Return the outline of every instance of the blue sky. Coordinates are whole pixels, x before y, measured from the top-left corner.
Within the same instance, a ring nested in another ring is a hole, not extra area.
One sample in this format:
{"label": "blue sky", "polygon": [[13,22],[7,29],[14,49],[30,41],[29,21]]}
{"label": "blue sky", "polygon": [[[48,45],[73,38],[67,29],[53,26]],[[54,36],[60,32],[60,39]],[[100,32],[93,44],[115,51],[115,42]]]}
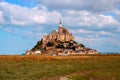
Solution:
{"label": "blue sky", "polygon": [[20,54],[24,53],[27,49],[32,49],[37,42],[37,41],[41,39],[44,34],[49,34],[53,29],[57,29],[58,27],[60,18],[62,19],[62,23],[65,28],[69,29],[70,32],[74,35],[77,42],[85,44],[85,46],[95,49],[96,49],[100,52],[120,52],[120,16],[120,1],[118,0],[67,0],[0,0],[0,53],[1,55],[12,54]]}

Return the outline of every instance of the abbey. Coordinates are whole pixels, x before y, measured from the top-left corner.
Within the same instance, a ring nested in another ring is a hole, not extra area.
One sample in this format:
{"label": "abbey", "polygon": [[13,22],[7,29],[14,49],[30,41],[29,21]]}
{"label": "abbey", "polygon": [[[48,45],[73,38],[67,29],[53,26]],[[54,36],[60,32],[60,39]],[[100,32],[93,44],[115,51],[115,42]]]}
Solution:
{"label": "abbey", "polygon": [[51,40],[52,41],[56,40],[65,41],[75,40],[74,39],[74,38],[71,33],[69,33],[67,29],[66,29],[61,26],[59,26],[58,32],[55,30],[54,30],[48,35],[44,35],[43,40],[44,41],[50,40],[49,41]]}
{"label": "abbey", "polygon": [[48,41],[70,41],[74,40],[74,38],[72,34],[70,33],[69,32],[66,28],[63,27],[61,21],[60,22],[58,27],[58,31],[54,30],[48,35],[44,35],[43,38],[43,47],[45,47]]}

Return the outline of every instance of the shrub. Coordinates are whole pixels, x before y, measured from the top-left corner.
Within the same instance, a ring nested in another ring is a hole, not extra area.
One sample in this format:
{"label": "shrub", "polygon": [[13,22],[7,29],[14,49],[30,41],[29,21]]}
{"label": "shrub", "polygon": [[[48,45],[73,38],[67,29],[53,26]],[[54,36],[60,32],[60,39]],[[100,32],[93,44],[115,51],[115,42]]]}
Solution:
{"label": "shrub", "polygon": [[49,42],[48,41],[47,46],[50,47],[54,46],[54,43],[53,42]]}
{"label": "shrub", "polygon": [[64,45],[60,44],[55,46],[57,47],[55,48],[64,48]]}
{"label": "shrub", "polygon": [[40,42],[39,40],[36,45],[35,45],[33,49],[32,47],[32,50],[39,49],[43,48],[42,47],[42,38]]}
{"label": "shrub", "polygon": [[82,44],[83,43],[79,44],[79,46],[84,47],[86,47]]}

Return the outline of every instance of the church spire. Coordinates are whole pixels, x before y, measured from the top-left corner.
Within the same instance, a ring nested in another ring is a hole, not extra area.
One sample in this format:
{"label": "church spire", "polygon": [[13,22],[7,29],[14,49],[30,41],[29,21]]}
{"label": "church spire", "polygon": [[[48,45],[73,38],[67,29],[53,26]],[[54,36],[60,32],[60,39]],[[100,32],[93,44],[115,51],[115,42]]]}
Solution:
{"label": "church spire", "polygon": [[62,23],[60,18],[60,23],[58,24],[62,24]]}
{"label": "church spire", "polygon": [[62,27],[61,17],[60,20],[59,26]]}

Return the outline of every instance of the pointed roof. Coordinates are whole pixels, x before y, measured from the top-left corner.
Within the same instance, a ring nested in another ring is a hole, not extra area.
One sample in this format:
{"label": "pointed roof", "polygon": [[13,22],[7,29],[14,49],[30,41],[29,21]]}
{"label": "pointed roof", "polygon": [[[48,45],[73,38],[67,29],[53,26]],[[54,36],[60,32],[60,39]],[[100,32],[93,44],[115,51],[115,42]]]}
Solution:
{"label": "pointed roof", "polygon": [[60,18],[60,23],[58,24],[62,24],[62,23]]}
{"label": "pointed roof", "polygon": [[62,22],[60,18],[59,26],[62,27]]}

